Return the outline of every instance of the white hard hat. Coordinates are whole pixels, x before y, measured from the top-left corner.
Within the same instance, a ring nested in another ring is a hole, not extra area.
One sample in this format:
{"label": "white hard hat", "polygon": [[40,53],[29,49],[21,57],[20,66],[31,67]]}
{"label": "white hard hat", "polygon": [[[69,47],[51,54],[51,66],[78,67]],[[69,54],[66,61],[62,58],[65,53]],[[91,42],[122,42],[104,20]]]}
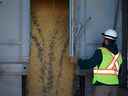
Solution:
{"label": "white hard hat", "polygon": [[109,29],[107,30],[103,33],[104,37],[110,39],[115,40],[118,36],[116,31],[112,29]]}

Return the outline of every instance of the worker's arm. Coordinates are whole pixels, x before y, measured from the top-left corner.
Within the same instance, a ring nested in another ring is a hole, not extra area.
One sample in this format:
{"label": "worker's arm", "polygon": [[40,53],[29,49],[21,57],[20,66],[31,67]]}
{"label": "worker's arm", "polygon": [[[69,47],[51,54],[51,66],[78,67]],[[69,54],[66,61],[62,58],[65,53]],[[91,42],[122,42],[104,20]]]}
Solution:
{"label": "worker's arm", "polygon": [[102,60],[102,54],[100,49],[97,49],[94,54],[90,59],[84,59],[86,60],[79,59],[78,62],[80,69],[89,69],[95,67],[97,65],[98,67]]}

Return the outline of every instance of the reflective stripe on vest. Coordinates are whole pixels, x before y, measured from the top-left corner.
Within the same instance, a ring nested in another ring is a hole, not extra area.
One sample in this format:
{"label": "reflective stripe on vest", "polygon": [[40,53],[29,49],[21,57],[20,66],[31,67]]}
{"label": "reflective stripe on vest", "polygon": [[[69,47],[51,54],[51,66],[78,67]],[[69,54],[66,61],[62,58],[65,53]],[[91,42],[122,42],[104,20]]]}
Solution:
{"label": "reflective stripe on vest", "polygon": [[97,74],[102,74],[103,76],[103,74],[107,75],[105,74],[114,75],[118,75],[119,69],[119,65],[117,61],[120,54],[119,53],[116,55],[112,54],[113,58],[111,63],[107,68],[103,69],[94,69],[94,73]]}

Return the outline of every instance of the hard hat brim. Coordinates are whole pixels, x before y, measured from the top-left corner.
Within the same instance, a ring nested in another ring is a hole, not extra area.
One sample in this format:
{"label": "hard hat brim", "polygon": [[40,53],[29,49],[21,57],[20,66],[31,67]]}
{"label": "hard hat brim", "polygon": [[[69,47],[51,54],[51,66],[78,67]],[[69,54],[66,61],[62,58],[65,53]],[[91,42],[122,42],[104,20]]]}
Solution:
{"label": "hard hat brim", "polygon": [[107,35],[106,35],[103,33],[101,33],[104,37],[105,38],[113,40],[116,40],[117,38]]}

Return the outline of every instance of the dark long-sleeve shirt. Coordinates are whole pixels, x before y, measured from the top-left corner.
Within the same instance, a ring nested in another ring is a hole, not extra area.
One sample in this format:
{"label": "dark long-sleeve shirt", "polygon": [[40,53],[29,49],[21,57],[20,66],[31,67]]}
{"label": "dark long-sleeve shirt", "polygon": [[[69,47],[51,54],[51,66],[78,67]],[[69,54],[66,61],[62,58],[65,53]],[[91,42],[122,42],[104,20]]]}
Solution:
{"label": "dark long-sleeve shirt", "polygon": [[80,69],[89,69],[94,67],[97,66],[95,65],[100,66],[100,64],[102,60],[102,54],[100,49],[97,49],[94,54],[90,59],[86,59],[84,60],[80,59],[78,60]]}

